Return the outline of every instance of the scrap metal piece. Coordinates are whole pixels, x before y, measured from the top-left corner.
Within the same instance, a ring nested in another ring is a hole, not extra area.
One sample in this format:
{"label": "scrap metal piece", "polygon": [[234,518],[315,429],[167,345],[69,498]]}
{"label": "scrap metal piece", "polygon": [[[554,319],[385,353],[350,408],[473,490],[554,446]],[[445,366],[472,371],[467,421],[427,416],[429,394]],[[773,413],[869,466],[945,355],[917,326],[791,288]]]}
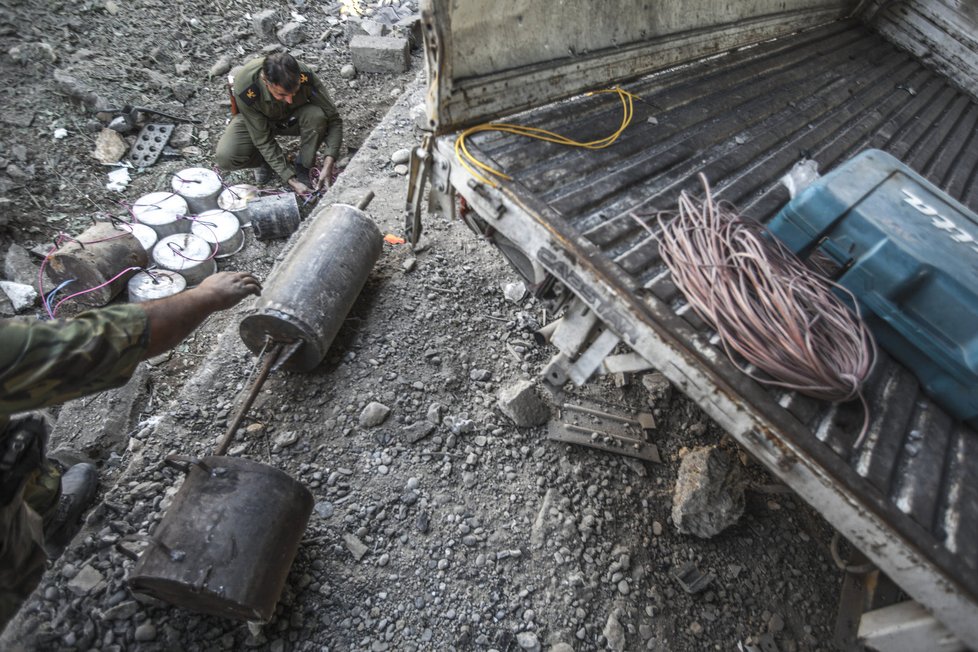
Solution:
{"label": "scrap metal piece", "polygon": [[587,405],[564,403],[559,407],[558,418],[549,422],[547,438],[552,440],[581,445],[657,463],[662,462],[656,445],[645,439],[645,424],[649,423],[650,415],[635,415],[623,407],[619,413],[610,412],[595,405]]}
{"label": "scrap metal piece", "polygon": [[154,123],[145,125],[138,135],[130,150],[129,157],[131,162],[138,167],[147,167],[154,164],[158,160],[175,128],[174,124],[165,124]]}
{"label": "scrap metal piece", "polygon": [[690,561],[674,574],[675,578],[686,592],[690,594],[698,593],[704,590],[716,577],[711,573],[701,573],[697,567]]}

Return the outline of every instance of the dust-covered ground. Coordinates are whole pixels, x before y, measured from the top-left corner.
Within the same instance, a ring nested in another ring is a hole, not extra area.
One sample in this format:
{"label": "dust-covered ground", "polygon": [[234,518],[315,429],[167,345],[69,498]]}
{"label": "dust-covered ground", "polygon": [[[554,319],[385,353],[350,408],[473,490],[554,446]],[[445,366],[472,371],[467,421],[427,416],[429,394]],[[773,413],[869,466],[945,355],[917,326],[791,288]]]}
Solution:
{"label": "dust-covered ground", "polygon": [[[547,426],[518,428],[496,408],[500,391],[537,374],[555,350],[534,344],[533,334],[549,317],[532,298],[509,299],[502,288],[518,279],[502,259],[458,222],[429,217],[419,248],[388,243],[324,362],[311,373],[273,372],[235,439],[231,454],[280,468],[308,488],[315,504],[272,622],[259,627],[176,608],[131,592],[127,583],[133,560],[171,506],[184,475],[162,463],[168,454],[210,455],[234,414],[256,363],[238,337],[237,323],[253,302],[212,317],[176,351],[145,363],[126,388],[70,403],[59,412],[52,445],[81,451],[100,464],[100,497],[80,534],[0,640],[5,650],[637,650],[834,649],[830,644],[841,577],[828,554],[831,531],[822,519],[764,472],[678,391],[660,386],[652,393],[638,376],[619,385],[603,378],[561,395],[543,394],[551,408],[585,399],[615,415],[649,411],[657,422],[649,437],[662,454],[658,464],[547,440]],[[186,166],[210,166],[210,155],[228,116],[223,79],[207,73],[224,56],[232,66],[264,48],[248,16],[270,7],[252,3],[106,2],[3,3],[2,173],[4,239],[30,248],[51,241],[58,232],[78,233],[95,213],[125,214],[118,202],[168,187],[171,173]],[[274,4],[285,21],[293,10],[303,16],[309,38],[291,51],[318,68],[345,120],[345,170],[320,204],[355,203],[370,189],[377,195],[367,211],[384,233],[402,233],[405,184],[390,156],[419,142],[410,109],[422,101],[419,52],[404,75],[359,74],[352,84],[339,76],[357,21],[344,20],[339,3]],[[55,68],[107,99],[200,119],[180,157],[134,173],[131,185],[122,195],[105,189],[106,170],[89,156],[100,123],[54,79]],[[716,444],[745,468],[746,508],[738,523],[711,540],[678,533],[670,517],[679,464],[686,450]],[[309,219],[290,242],[248,242],[241,254],[220,261],[221,269],[248,269],[265,278],[309,227]],[[270,497],[268,515],[241,523],[242,534],[272,540],[290,530]],[[10,48],[41,41],[51,46],[56,60],[15,63]],[[712,579],[702,591],[688,594],[675,576],[689,565]],[[212,573],[251,574],[262,560],[246,565],[232,555]],[[203,533],[185,546],[202,545]]]}

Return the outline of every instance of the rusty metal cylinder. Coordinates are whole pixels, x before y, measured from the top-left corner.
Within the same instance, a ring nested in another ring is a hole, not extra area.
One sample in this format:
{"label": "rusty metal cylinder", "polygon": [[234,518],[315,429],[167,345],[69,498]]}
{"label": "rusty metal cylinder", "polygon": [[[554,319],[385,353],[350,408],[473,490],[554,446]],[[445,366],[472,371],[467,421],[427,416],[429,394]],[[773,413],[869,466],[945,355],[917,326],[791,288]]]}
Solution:
{"label": "rusty metal cylinder", "polygon": [[345,204],[336,204],[315,219],[294,249],[269,277],[254,310],[242,320],[239,330],[242,339],[251,351],[258,353],[263,349],[267,338],[282,342],[302,342],[285,363],[286,368],[301,371],[313,370],[322,361],[381,253],[383,238],[375,223],[360,209]]}
{"label": "rusty metal cylinder", "polygon": [[71,285],[67,287],[67,294],[91,290],[75,298],[79,303],[89,306],[103,306],[127,287],[127,279],[138,270],[124,271],[130,268],[144,268],[148,263],[148,255],[137,237],[130,232],[120,230],[112,223],[100,222],[89,228],[75,238],[66,242],[48,258],[45,268],[49,279],[56,284],[71,280]]}
{"label": "rusty metal cylinder", "polygon": [[[242,458],[210,455],[199,460],[190,458],[186,478],[129,575],[128,582],[133,591],[150,595],[176,606],[212,615],[248,621],[267,622],[273,615],[313,506],[313,497],[307,489],[283,472],[270,466]],[[179,461],[171,457],[168,463]]]}

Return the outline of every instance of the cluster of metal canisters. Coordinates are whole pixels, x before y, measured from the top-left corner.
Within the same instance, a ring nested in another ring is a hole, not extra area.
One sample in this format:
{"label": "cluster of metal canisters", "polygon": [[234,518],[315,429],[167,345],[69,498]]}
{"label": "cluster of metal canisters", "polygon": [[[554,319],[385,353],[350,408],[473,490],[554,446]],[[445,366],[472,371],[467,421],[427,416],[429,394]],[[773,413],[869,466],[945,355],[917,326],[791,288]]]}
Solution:
{"label": "cluster of metal canisters", "polygon": [[[80,303],[95,306],[104,305],[126,288],[131,302],[140,302],[169,296],[196,285],[217,271],[217,260],[238,253],[245,245],[243,227],[251,226],[257,239],[265,240],[286,237],[298,229],[300,215],[294,193],[260,196],[257,187],[245,184],[224,187],[219,176],[207,168],[188,168],[173,174],[170,191],[154,192],[141,197],[132,205],[132,223],[98,223],[54,252],[49,259],[48,275],[55,284],[71,280],[73,288],[99,288],[78,297]],[[118,273],[131,267],[154,268],[131,275]]]}

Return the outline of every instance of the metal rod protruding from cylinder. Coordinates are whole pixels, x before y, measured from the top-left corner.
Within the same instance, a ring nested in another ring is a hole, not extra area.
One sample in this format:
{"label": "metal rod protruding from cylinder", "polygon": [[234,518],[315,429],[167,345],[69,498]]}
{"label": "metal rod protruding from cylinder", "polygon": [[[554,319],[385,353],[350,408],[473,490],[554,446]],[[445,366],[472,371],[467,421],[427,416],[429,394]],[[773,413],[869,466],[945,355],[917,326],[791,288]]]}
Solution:
{"label": "metal rod protruding from cylinder", "polygon": [[357,205],[357,209],[362,211],[365,210],[376,194],[371,190],[369,190],[360,201]]}
{"label": "metal rod protruding from cylinder", "polygon": [[215,452],[214,456],[223,456],[229,448],[235,433],[240,426],[268,376],[283,350],[284,344],[276,344],[267,351],[264,362],[247,395]]}

